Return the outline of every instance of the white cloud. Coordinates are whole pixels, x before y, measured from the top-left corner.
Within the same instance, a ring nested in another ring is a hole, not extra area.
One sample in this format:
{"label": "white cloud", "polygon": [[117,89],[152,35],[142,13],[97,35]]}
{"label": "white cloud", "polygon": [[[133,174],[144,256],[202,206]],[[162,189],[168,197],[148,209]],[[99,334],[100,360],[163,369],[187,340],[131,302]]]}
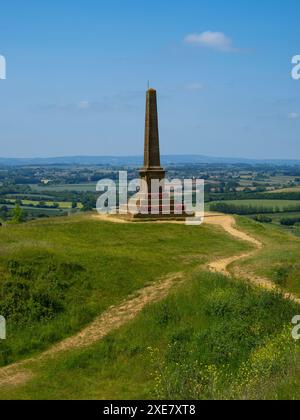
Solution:
{"label": "white cloud", "polygon": [[4,56],[0,55],[0,80],[5,80],[6,78],[6,60]]}
{"label": "white cloud", "polygon": [[77,105],[78,109],[82,110],[90,108],[90,104],[91,105],[88,101],[80,101]]}
{"label": "white cloud", "polygon": [[290,119],[299,119],[300,117],[300,113],[293,112],[289,114],[288,117]]}
{"label": "white cloud", "polygon": [[232,52],[238,49],[234,48],[232,39],[227,36],[222,32],[205,31],[205,32],[198,34],[196,33],[187,35],[185,38],[185,41],[187,44],[210,48],[224,52]]}
{"label": "white cloud", "polygon": [[201,83],[195,82],[196,83],[191,83],[186,85],[185,88],[186,90],[191,91],[198,91],[203,89],[203,85]]}

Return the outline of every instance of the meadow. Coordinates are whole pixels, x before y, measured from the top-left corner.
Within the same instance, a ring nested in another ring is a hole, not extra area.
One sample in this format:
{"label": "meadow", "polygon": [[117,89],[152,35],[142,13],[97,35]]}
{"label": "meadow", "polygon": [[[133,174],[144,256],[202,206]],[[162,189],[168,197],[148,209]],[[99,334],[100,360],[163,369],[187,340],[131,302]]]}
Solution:
{"label": "meadow", "polygon": [[[226,200],[222,201],[222,203],[231,204],[238,206],[240,206],[238,205],[244,206],[263,207],[271,209],[275,209],[277,208],[281,210],[288,207],[299,207],[300,205],[300,201],[298,200],[267,200],[263,199],[259,200],[253,199],[248,200],[244,199],[246,200]],[[209,210],[210,208],[215,202],[211,202],[206,204],[206,209]]]}
{"label": "meadow", "polygon": [[283,299],[280,295],[255,289],[249,285],[228,280],[222,276],[208,273],[199,270],[186,278],[185,284],[176,288],[164,301],[148,307],[133,321],[95,345],[85,350],[75,350],[42,364],[36,364],[34,368],[36,378],[24,386],[0,391],[0,398],[17,399],[170,399],[178,400],[233,399],[251,399],[280,398],[284,389],[290,396],[300,397],[297,387],[291,390],[281,383],[283,375],[294,381],[297,367],[294,360],[299,360],[299,349],[291,336],[290,321],[300,307]]}
{"label": "meadow", "polygon": [[[22,202],[22,207],[26,208],[27,206],[31,205],[35,206],[39,205],[40,201],[34,200],[21,200]],[[70,202],[58,202],[57,203],[60,209],[62,209],[67,210],[72,208],[72,203]],[[53,206],[56,202],[52,201],[44,201],[43,204],[47,206]],[[17,200],[11,199],[7,201],[10,201],[13,206]],[[79,203],[78,203],[78,207],[81,208],[83,204]]]}
{"label": "meadow", "polygon": [[5,225],[0,230],[0,313],[8,319],[8,339],[0,344],[0,365],[4,365],[42,350],[77,331],[110,306],[118,303],[128,295],[169,274],[184,270],[189,273],[197,264],[205,264],[212,256],[226,256],[248,249],[248,244],[231,242],[225,249],[222,244],[226,238],[225,233],[212,231],[207,227],[189,227],[178,225],[151,225],[102,223],[94,219],[89,214],[41,221],[35,221],[20,225]]}
{"label": "meadow", "polygon": [[[24,205],[23,207],[22,205],[22,209],[25,213],[30,215],[30,217],[41,217],[43,214],[43,217],[48,217],[65,216],[68,209],[58,208],[41,208],[33,206],[33,207]],[[15,205],[8,205],[7,207],[11,212],[15,207]]]}
{"label": "meadow", "polygon": [[238,217],[239,223],[242,229],[245,229],[253,235],[259,236],[264,244],[262,250],[253,257],[247,259],[238,263],[241,270],[252,273],[257,276],[267,277],[276,283],[285,290],[300,296],[300,283],[299,279],[300,257],[300,238],[295,236],[288,230],[280,228],[274,224],[268,225],[258,223],[254,223],[250,220],[243,217]]}
{"label": "meadow", "polygon": [[54,191],[57,192],[71,191],[82,192],[95,192],[96,190],[96,182],[89,182],[91,183],[69,184],[61,184],[51,185],[53,184],[45,185],[36,185],[34,184],[30,185],[32,191],[40,193],[45,193]]}
{"label": "meadow", "polygon": [[[1,399],[216,399],[300,399],[298,363],[300,359],[299,347],[291,336],[291,320],[300,310],[299,305],[285,298],[278,292],[265,291],[247,283],[238,275],[234,275],[234,268],[269,278],[285,289],[300,295],[296,272],[300,253],[299,239],[275,226],[265,225],[237,216],[238,227],[263,242],[264,247],[248,258],[232,265],[233,279],[208,272],[205,266],[209,261],[242,253],[252,248],[248,244],[228,236],[222,229],[208,225],[198,227],[164,224],[115,224],[99,222],[87,214],[69,218],[52,219],[15,226],[0,231],[1,253],[0,257],[2,297],[7,299],[7,306],[0,309],[9,310],[12,299],[20,299],[24,285],[28,286],[24,300],[18,311],[9,315],[11,323],[10,338],[2,349],[2,364],[26,357],[75,332],[112,304],[116,304],[135,291],[167,275],[180,271],[184,273],[184,281],[173,288],[168,297],[160,302],[147,306],[136,318],[87,349],[69,351],[46,361],[31,363],[35,378],[21,386],[0,388]],[[288,279],[284,284],[282,270],[285,265],[290,268]],[[23,312],[24,305],[28,311],[25,318]]]}
{"label": "meadow", "polygon": [[299,193],[300,191],[300,186],[297,186],[288,188],[273,190],[274,191],[269,191],[269,193],[295,193],[293,192]]}

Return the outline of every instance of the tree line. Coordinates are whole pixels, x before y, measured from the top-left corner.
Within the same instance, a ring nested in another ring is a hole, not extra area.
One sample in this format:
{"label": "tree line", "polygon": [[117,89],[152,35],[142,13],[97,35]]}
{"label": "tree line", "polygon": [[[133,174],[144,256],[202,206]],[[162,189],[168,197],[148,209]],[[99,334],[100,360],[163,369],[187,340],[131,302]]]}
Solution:
{"label": "tree line", "polygon": [[269,207],[254,205],[235,204],[231,203],[219,202],[210,204],[210,210],[212,211],[221,212],[227,214],[247,215],[262,214],[286,213],[291,212],[295,212],[300,211],[300,205],[290,206],[285,207],[281,208],[277,207]]}

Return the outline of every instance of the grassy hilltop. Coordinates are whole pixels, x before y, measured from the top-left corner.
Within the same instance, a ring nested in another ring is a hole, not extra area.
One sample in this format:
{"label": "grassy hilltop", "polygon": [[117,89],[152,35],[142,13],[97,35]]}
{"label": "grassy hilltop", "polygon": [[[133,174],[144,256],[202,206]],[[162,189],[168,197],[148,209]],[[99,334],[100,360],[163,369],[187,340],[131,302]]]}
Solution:
{"label": "grassy hilltop", "polygon": [[[164,224],[117,224],[100,222],[90,215],[67,217],[0,228],[0,313],[8,319],[8,340],[0,342],[0,362],[2,366],[39,353],[54,343],[77,332],[112,305],[116,305],[138,290],[173,273],[184,272],[184,281],[173,288],[168,297],[158,303],[147,306],[135,319],[87,349],[70,351],[46,361],[32,363],[32,369],[35,374],[31,381],[21,386],[0,388],[0,398],[132,398],[300,398],[295,361],[300,360],[297,346],[291,337],[291,319],[300,312],[299,305],[285,299],[276,292],[264,291],[237,279],[233,280],[218,274],[209,273],[206,267],[209,262],[245,252],[253,248],[248,243],[236,240],[228,235],[220,228],[207,225],[198,227]],[[298,293],[297,267],[300,252],[299,239],[273,226],[260,225],[247,219],[239,218],[239,228],[260,239],[265,247],[249,259],[238,263],[243,270],[270,278],[287,290]]]}
{"label": "grassy hilltop", "polygon": [[48,345],[77,331],[110,306],[118,303],[128,295],[150,283],[158,280],[165,275],[183,270],[188,273],[197,265],[209,261],[211,254],[222,257],[248,249],[248,244],[229,242],[225,250],[221,239],[226,240],[226,236],[204,227],[200,228],[172,225],[116,224],[99,222],[88,215],[69,218],[62,218],[3,227],[0,231],[0,245],[1,249],[0,262],[1,279],[0,286],[0,313],[8,318],[8,330],[9,338],[2,346],[0,364],[4,365],[47,347]]}

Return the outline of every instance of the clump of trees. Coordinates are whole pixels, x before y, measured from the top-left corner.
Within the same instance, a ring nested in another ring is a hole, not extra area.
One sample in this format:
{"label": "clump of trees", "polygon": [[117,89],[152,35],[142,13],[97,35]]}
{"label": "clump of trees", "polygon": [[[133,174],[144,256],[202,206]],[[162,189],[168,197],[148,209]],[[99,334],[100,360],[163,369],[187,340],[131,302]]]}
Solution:
{"label": "clump of trees", "polygon": [[11,222],[17,224],[22,223],[26,221],[26,214],[19,204],[18,203],[12,211],[12,218]]}
{"label": "clump of trees", "polygon": [[206,201],[212,201],[219,200],[217,201],[236,200],[247,200],[251,199],[252,200],[256,199],[265,200],[291,200],[300,201],[300,192],[290,192],[274,193],[270,192],[266,193],[262,192],[254,192],[251,190],[246,191],[242,191],[223,193],[214,193],[206,194]]}
{"label": "clump of trees", "polygon": [[0,220],[5,221],[9,218],[9,212],[10,212],[8,207],[5,205],[3,206],[1,206],[0,211]]}
{"label": "clump of trees", "polygon": [[292,218],[282,218],[280,221],[281,225],[286,226],[293,226],[297,224],[298,223],[300,223],[300,217],[296,217]]}
{"label": "clump of trees", "polygon": [[27,219],[27,213],[23,210],[19,204],[18,204],[12,209],[10,209],[6,206],[2,206],[0,209],[0,220],[3,221],[10,221],[10,223],[17,224],[25,222]]}
{"label": "clump of trees", "polygon": [[218,203],[213,203],[209,206],[211,211],[221,212],[227,214],[248,215],[250,215],[272,213],[273,213],[275,209],[266,207],[252,205],[248,205],[234,204],[222,202],[216,202]]}
{"label": "clump of trees", "polygon": [[221,202],[217,202],[210,205],[210,210],[220,212],[227,214],[248,215],[262,214],[283,213],[293,212],[300,211],[300,205],[290,206],[280,208],[276,206],[274,207],[269,207],[254,205],[250,205]]}
{"label": "clump of trees", "polygon": [[273,219],[270,217],[266,215],[260,214],[255,216],[254,215],[253,220],[254,220],[260,223],[272,223]]}
{"label": "clump of trees", "polygon": [[86,212],[94,210],[96,207],[96,199],[94,195],[92,194],[86,194],[82,200],[81,199],[82,204],[82,208],[81,211]]}

